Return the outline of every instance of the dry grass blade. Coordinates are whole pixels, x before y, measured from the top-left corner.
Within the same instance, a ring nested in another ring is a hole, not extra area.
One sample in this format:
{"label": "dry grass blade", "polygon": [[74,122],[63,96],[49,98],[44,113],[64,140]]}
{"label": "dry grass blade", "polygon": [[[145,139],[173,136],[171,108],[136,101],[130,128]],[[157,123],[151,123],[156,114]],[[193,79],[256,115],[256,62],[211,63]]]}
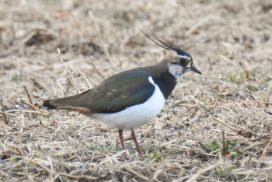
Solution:
{"label": "dry grass blade", "polygon": [[222,153],[224,157],[226,154],[226,148],[227,150],[226,141],[225,134],[224,130],[220,131],[222,132]]}
{"label": "dry grass blade", "polygon": [[272,94],[272,86],[270,86],[267,96],[265,106],[267,107],[266,111],[267,110],[266,112],[271,114],[272,116],[272,111],[269,111],[269,109],[270,97]]}
{"label": "dry grass blade", "polygon": [[268,147],[272,144],[272,136],[271,138],[267,144],[264,148],[261,156],[261,159],[265,160]]}
{"label": "dry grass blade", "polygon": [[64,173],[60,173],[58,175],[60,176],[64,176],[71,179],[79,180],[83,180],[92,181],[97,180],[97,177],[94,177],[87,175],[78,176]]}
{"label": "dry grass blade", "polygon": [[30,95],[26,87],[24,85],[24,89],[27,95],[29,102],[29,103],[33,105],[33,103]]}
{"label": "dry grass blade", "polygon": [[141,174],[138,172],[130,168],[126,169],[126,170],[134,175],[140,179],[145,181],[149,181],[149,178],[145,176],[142,174]]}
{"label": "dry grass blade", "polygon": [[24,86],[24,89],[27,95],[29,101],[30,102],[25,104],[29,105],[33,110],[36,110],[34,111],[40,110],[33,104],[31,96],[27,88]]}
{"label": "dry grass blade", "polygon": [[5,112],[0,112],[0,113],[3,117],[3,120],[6,125],[9,125],[9,121],[7,116]]}
{"label": "dry grass blade", "polygon": [[79,71],[80,75],[84,78],[84,82],[85,81],[88,88],[89,89],[93,88],[92,87],[88,80],[86,76],[83,72],[80,71],[80,73]]}
{"label": "dry grass blade", "polygon": [[221,161],[218,162],[203,169],[202,169],[192,176],[192,177],[187,180],[187,182],[193,182],[197,181],[198,178],[203,174],[213,169],[214,169],[219,166],[225,164]]}
{"label": "dry grass blade", "polygon": [[97,67],[91,59],[90,58],[90,63],[95,71],[102,79],[106,79],[106,77]]}
{"label": "dry grass blade", "polygon": [[225,122],[220,119],[217,118],[213,116],[211,116],[212,118],[222,125],[236,132],[239,132],[240,130],[231,126]]}
{"label": "dry grass blade", "polygon": [[61,54],[59,47],[57,50],[57,55],[59,59],[60,63],[61,62],[65,69],[67,73],[69,82],[73,87],[76,85],[74,80],[73,75],[69,68],[68,68],[64,62],[62,57]]}
{"label": "dry grass blade", "polygon": [[50,114],[48,112],[40,111],[26,110],[9,110],[4,112],[9,113],[14,113],[19,112],[26,113],[30,113],[40,115],[47,116]]}
{"label": "dry grass blade", "polygon": [[250,79],[250,74],[248,69],[244,62],[240,62],[239,64],[242,68],[244,70],[246,79]]}

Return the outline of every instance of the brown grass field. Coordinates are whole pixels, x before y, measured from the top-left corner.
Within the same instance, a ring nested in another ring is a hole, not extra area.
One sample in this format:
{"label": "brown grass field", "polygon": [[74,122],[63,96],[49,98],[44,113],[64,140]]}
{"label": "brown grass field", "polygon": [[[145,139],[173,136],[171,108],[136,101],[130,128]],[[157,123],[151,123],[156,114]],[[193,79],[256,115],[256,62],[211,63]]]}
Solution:
{"label": "brown grass field", "polygon": [[[49,1],[35,0],[1,0],[0,5],[0,161],[0,181],[122,181],[267,181],[272,181],[272,2],[268,0],[195,0],[121,1],[53,0]],[[97,85],[106,78],[121,71],[137,67],[159,63],[166,55],[166,51],[149,41],[140,30],[149,30],[150,27],[161,39],[186,50],[192,54],[195,64],[202,72],[201,76],[189,72],[179,82],[160,115],[154,120],[136,130],[138,140],[145,154],[139,158],[130,139],[130,132],[126,132],[126,151],[117,146],[117,131],[100,122],[74,112],[60,111],[49,111],[41,106],[44,99],[72,95]],[[128,160],[122,157],[123,152],[127,152]]]}

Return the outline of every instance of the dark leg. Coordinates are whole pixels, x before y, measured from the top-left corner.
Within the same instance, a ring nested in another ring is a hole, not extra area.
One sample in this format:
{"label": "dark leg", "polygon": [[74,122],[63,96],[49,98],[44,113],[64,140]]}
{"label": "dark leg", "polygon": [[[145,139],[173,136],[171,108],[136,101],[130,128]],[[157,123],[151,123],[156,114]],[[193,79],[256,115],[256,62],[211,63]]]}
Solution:
{"label": "dark leg", "polygon": [[142,153],[142,152],[139,145],[137,141],[137,139],[135,135],[133,128],[131,131],[131,135],[136,147],[136,150],[140,156]]}
{"label": "dark leg", "polygon": [[125,147],[124,146],[123,134],[123,130],[119,129],[118,130],[119,135],[121,146],[121,148],[124,150]]}

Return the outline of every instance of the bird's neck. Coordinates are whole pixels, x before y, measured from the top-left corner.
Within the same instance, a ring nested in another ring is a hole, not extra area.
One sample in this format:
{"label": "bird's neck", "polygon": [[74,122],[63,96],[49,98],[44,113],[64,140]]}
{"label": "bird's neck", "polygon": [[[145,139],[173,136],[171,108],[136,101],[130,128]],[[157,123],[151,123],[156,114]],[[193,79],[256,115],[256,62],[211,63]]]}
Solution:
{"label": "bird's neck", "polygon": [[157,65],[156,65],[153,67],[155,75],[154,73],[153,78],[155,82],[159,87],[165,98],[166,99],[167,99],[175,87],[177,82],[175,76],[169,72],[168,62],[164,61],[162,61],[162,62]]}

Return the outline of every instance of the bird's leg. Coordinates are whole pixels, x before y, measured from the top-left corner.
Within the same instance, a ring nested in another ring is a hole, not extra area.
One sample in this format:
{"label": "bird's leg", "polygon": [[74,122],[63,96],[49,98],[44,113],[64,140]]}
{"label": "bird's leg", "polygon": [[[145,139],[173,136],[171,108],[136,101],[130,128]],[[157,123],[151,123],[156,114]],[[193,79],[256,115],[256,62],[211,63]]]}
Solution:
{"label": "bird's leg", "polygon": [[134,142],[136,147],[136,152],[137,150],[139,156],[140,154],[141,156],[142,152],[139,145],[137,141],[137,139],[135,135],[133,128],[131,131],[131,136]]}
{"label": "bird's leg", "polygon": [[[120,141],[121,147],[123,151],[125,149],[123,135],[123,130],[122,129],[118,129],[118,130]],[[121,156],[124,158],[122,159],[128,159],[126,152],[124,154],[123,152]]]}
{"label": "bird's leg", "polygon": [[124,145],[123,132],[123,130],[122,129],[118,129],[119,136],[122,150],[124,150],[125,146]]}

